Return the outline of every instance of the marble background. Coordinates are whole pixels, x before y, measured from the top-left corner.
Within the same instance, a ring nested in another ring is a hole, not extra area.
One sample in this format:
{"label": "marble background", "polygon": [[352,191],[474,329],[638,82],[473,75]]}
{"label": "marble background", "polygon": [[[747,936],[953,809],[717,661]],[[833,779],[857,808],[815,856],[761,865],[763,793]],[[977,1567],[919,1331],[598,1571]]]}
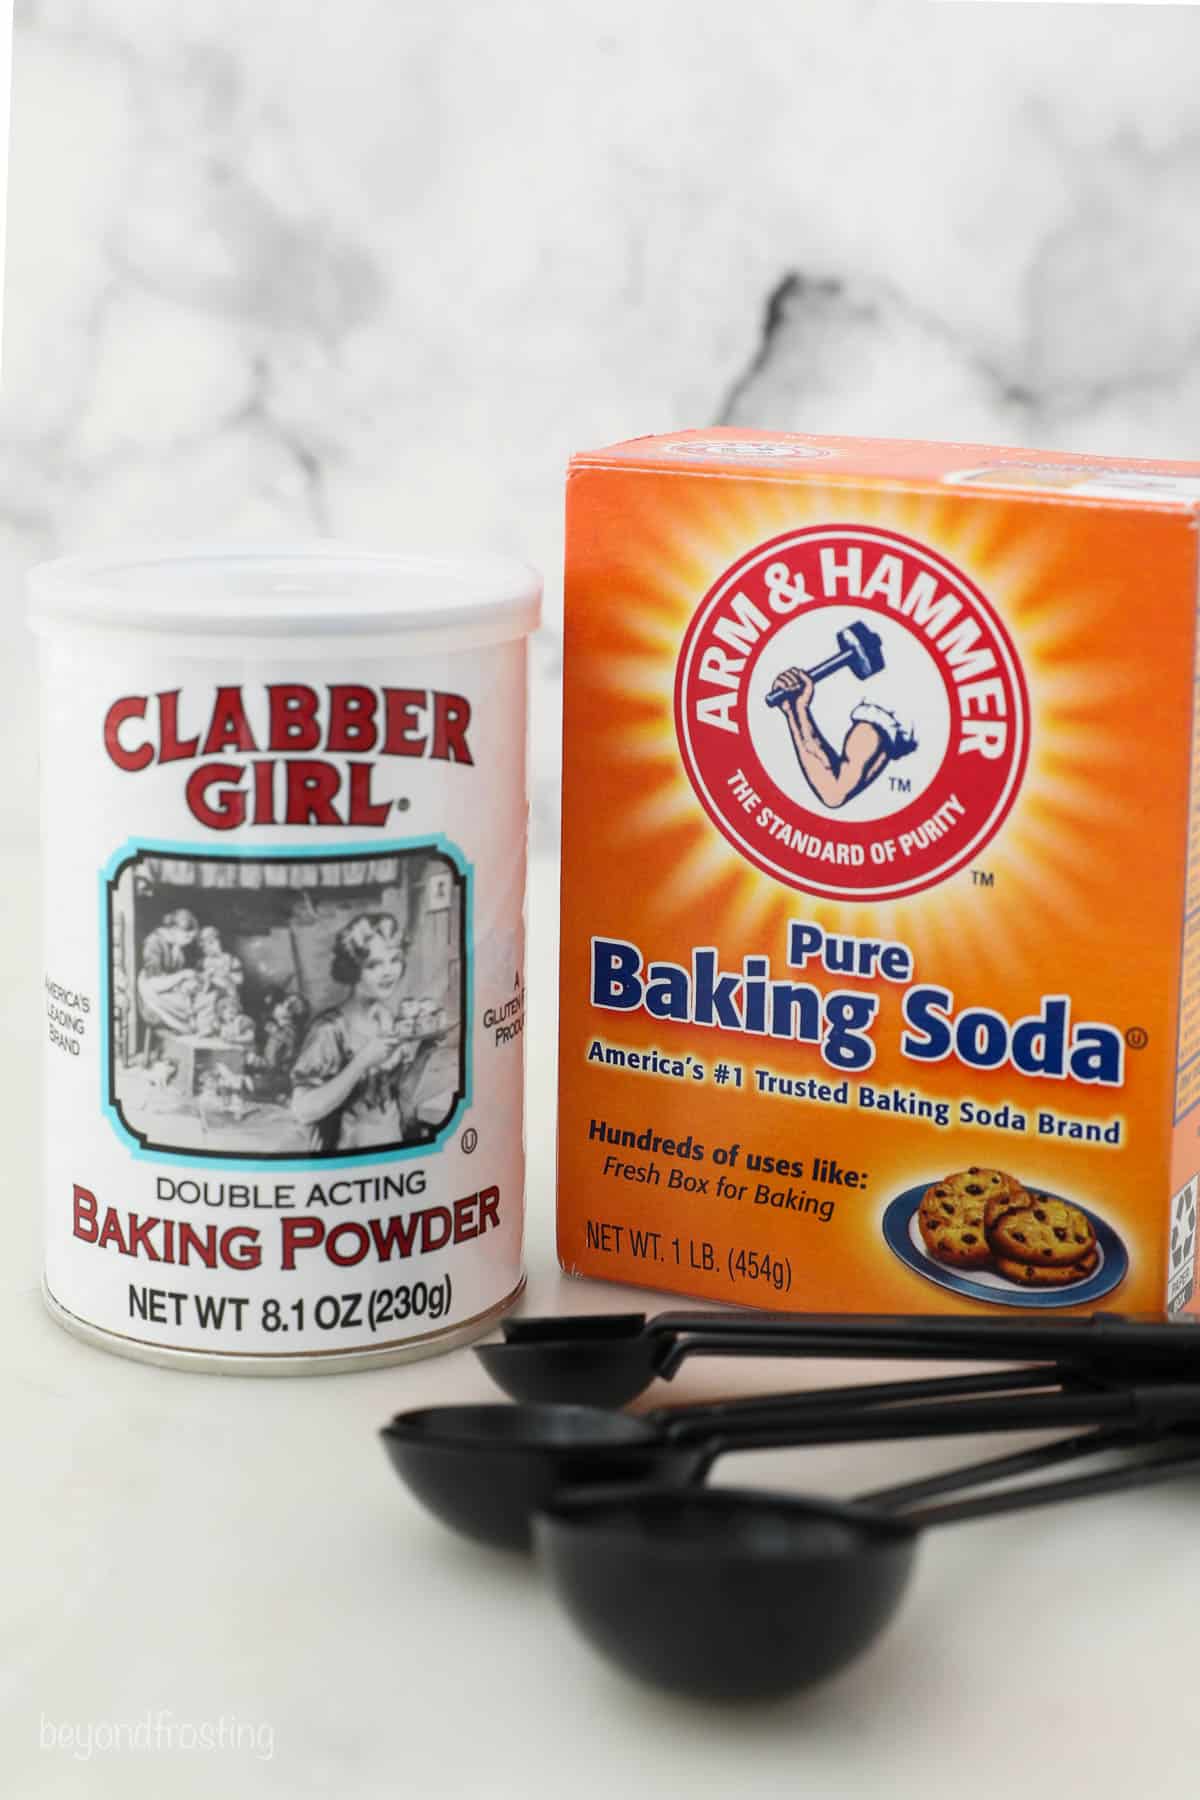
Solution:
{"label": "marble background", "polygon": [[[537,839],[554,837],[558,578],[562,471],[570,450],[652,430],[709,423],[979,438],[1120,453],[1200,455],[1200,116],[1195,91],[1200,12],[1189,8],[946,6],[878,0],[606,0],[335,0],[18,0],[4,380],[0,419],[0,650],[9,676],[0,732],[6,762],[27,756],[32,710],[20,582],[25,566],[49,553],[142,536],[291,537],[325,532],[383,544],[479,544],[524,554],[548,571],[548,623],[537,648]],[[0,834],[21,845],[36,832],[30,783],[0,789]]]}

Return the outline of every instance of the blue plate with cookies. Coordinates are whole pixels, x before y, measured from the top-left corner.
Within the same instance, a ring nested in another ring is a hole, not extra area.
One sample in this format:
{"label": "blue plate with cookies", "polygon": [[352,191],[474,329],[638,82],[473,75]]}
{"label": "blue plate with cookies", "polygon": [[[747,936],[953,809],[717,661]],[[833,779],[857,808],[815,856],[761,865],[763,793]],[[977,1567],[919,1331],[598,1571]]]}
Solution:
{"label": "blue plate with cookies", "polygon": [[1037,1309],[1092,1305],[1118,1288],[1128,1269],[1128,1254],[1118,1233],[1097,1213],[1064,1196],[1028,1187],[1001,1170],[974,1167],[904,1190],[887,1205],[881,1232],[890,1249],[915,1273],[960,1296],[988,1304]]}

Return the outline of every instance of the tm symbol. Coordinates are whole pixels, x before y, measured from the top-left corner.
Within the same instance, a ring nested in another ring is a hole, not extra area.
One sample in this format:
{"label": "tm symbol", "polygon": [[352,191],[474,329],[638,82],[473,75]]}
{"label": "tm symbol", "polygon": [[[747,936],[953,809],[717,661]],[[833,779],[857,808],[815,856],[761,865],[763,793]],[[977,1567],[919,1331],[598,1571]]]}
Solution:
{"label": "tm symbol", "polygon": [[973,886],[991,888],[995,885],[995,876],[993,872],[974,869],[971,872]]}
{"label": "tm symbol", "polygon": [[890,790],[893,792],[906,794],[911,792],[912,788],[911,778],[906,777],[890,776],[889,780]]}

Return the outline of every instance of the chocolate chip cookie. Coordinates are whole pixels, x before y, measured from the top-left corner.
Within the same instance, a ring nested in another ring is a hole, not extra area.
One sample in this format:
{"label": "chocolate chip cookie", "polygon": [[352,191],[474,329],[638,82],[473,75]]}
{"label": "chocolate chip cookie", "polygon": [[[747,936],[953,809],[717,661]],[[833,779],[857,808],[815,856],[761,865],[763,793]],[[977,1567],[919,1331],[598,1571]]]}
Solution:
{"label": "chocolate chip cookie", "polygon": [[989,1243],[997,1259],[1044,1267],[1065,1267],[1079,1263],[1096,1249],[1095,1231],[1087,1214],[1065,1201],[1036,1191],[1006,1208],[995,1208],[985,1215],[985,1227]]}
{"label": "chocolate chip cookie", "polygon": [[1094,1273],[1099,1264],[1099,1251],[1097,1246],[1072,1264],[1048,1265],[1017,1261],[1004,1257],[996,1257],[995,1270],[1010,1280],[1023,1286],[1034,1288],[1060,1288],[1085,1279]]}
{"label": "chocolate chip cookie", "polygon": [[986,1231],[986,1212],[989,1201],[1005,1201],[1000,1213],[1028,1203],[1026,1191],[1015,1178],[1001,1171],[974,1166],[949,1175],[926,1190],[918,1208],[918,1227],[931,1254],[942,1263],[959,1268],[982,1268],[990,1265],[992,1254]]}

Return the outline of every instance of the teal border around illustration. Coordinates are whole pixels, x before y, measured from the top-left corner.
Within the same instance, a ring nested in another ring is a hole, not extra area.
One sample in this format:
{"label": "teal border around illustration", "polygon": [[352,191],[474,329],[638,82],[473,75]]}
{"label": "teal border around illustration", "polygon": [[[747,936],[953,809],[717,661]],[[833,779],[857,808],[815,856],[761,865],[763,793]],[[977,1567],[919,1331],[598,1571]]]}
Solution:
{"label": "teal border around illustration", "polygon": [[[364,1164],[405,1161],[438,1153],[471,1104],[473,1085],[474,954],[473,950],[474,866],[460,847],[441,833],[433,832],[409,839],[353,844],[317,853],[297,846],[221,848],[160,840],[149,841],[130,839],[108,859],[99,874],[101,1018],[104,1022],[100,1063],[101,1107],[121,1144],[135,1159],[209,1170],[239,1165],[290,1174],[318,1169],[361,1168]],[[110,968],[112,952],[109,913],[109,886],[120,867],[131,860],[144,855],[225,860],[285,860],[303,862],[385,856],[427,848],[447,858],[463,879],[463,1092],[443,1125],[429,1142],[405,1147],[378,1147],[343,1156],[312,1155],[290,1158],[219,1152],[201,1156],[142,1144],[131,1134],[112,1097],[112,1029]]]}

